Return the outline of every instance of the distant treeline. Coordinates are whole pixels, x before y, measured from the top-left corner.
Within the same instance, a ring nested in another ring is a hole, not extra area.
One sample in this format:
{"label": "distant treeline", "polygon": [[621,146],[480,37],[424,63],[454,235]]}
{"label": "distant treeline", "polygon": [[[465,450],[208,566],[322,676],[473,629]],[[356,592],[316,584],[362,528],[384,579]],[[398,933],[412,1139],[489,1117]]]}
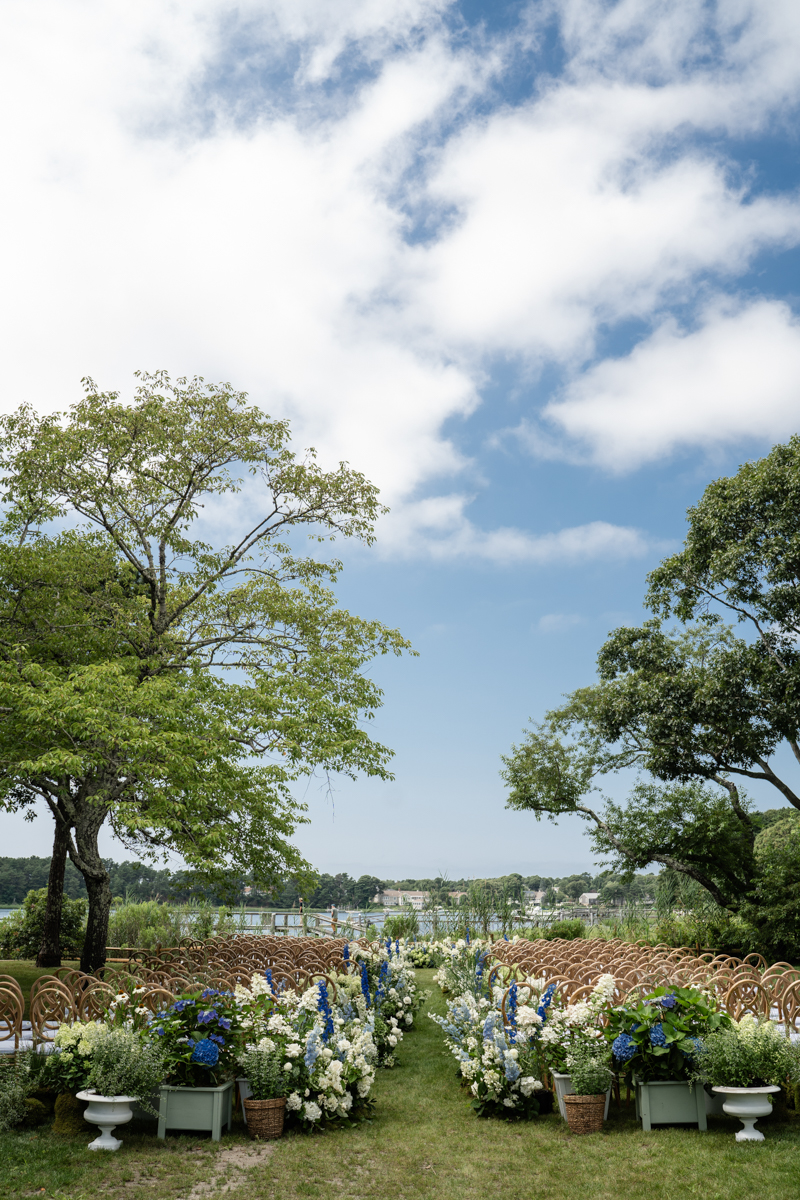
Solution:
{"label": "distant treeline", "polygon": [[[503,894],[521,903],[526,891],[547,891],[548,901],[578,898],[583,892],[598,891],[603,904],[618,903],[623,900],[652,898],[656,876],[640,875],[627,882],[607,870],[597,876],[586,873],[561,877],[508,875],[480,880],[433,878],[385,880],[367,874],[355,879],[346,874],[320,874],[316,889],[302,896],[306,907],[322,909],[331,907],[364,909],[372,907],[374,895],[387,888],[427,892],[435,903],[447,906],[459,902],[450,893],[468,892],[473,887],[485,888],[498,897]],[[298,906],[301,893],[295,881],[287,879],[269,892],[256,889],[251,881],[232,877],[224,893],[211,888],[186,872],[153,867],[136,861],[115,862],[107,858],[113,896],[136,901],[152,900],[180,903],[202,900],[215,905],[229,904],[288,909]],[[0,906],[21,904],[29,890],[47,887],[50,859],[43,857],[13,858],[0,858]],[[65,895],[71,899],[86,898],[84,879],[68,860],[65,873]]]}

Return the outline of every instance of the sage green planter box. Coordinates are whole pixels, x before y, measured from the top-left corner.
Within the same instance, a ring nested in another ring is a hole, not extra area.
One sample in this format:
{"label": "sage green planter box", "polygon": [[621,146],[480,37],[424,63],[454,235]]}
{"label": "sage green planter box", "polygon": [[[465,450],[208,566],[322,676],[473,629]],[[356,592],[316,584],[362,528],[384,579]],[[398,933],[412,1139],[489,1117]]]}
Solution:
{"label": "sage green planter box", "polygon": [[687,1081],[668,1081],[646,1082],[636,1080],[636,1118],[641,1119],[643,1129],[649,1132],[654,1124],[696,1124],[699,1130],[707,1131],[706,1111],[706,1094],[702,1085],[694,1084],[691,1089]]}
{"label": "sage green planter box", "polygon": [[223,1124],[230,1130],[232,1119],[232,1104],[234,1081],[230,1080],[216,1087],[185,1087],[162,1085],[160,1089],[158,1137],[164,1139],[167,1129],[199,1131],[210,1131],[213,1140],[220,1141]]}

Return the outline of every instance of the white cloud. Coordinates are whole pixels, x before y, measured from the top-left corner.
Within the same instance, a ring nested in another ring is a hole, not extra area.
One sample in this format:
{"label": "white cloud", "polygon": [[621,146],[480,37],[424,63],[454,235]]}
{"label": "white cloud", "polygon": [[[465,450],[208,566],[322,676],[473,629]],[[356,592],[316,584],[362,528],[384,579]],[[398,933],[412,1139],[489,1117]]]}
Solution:
{"label": "white cloud", "polygon": [[[565,0],[535,10],[560,12],[568,59],[562,80],[546,82],[525,104],[492,106],[491,83],[529,35],[524,31],[475,48],[449,36],[441,20],[448,0],[249,0],[235,9],[219,0],[121,6],[102,0],[8,0],[0,15],[0,92],[7,185],[0,203],[4,279],[0,315],[7,346],[4,358],[5,406],[28,400],[49,410],[70,403],[85,373],[105,387],[126,387],[136,367],[230,379],[266,408],[292,416],[299,440],[316,443],[324,461],[346,457],[378,482],[397,515],[382,528],[383,552],[537,562],[644,553],[644,535],[599,522],[544,536],[516,529],[480,530],[466,518],[463,495],[416,502],[420,489],[463,470],[467,460],[442,432],[446,420],[475,410],[488,355],[512,355],[533,369],[554,359],[577,373],[595,345],[597,326],[633,316],[650,320],[675,298],[691,303],[708,271],[733,280],[759,250],[800,240],[800,208],[793,196],[750,197],[717,155],[694,148],[686,131],[755,128],[797,96],[800,35],[795,7],[733,0],[715,16],[698,0],[659,6],[649,0]],[[631,425],[628,451],[609,450],[603,423],[579,379],[552,416],[605,463],[655,453],[643,416]],[[442,219],[427,243],[408,245],[410,213]],[[694,411],[673,423],[670,446],[694,436]],[[763,348],[755,326],[745,370],[752,373]],[[641,350],[650,354],[659,336],[687,342],[667,327]]]}
{"label": "white cloud", "polygon": [[557,633],[568,632],[581,624],[585,623],[585,618],[577,614],[561,613],[544,614],[537,623],[538,630],[543,633]]}
{"label": "white cloud", "polygon": [[597,521],[544,534],[534,534],[515,528],[499,528],[489,531],[481,530],[465,515],[470,497],[453,494],[408,503],[382,522],[379,549],[384,555],[407,557],[425,556],[437,561],[481,560],[504,566],[525,563],[544,565],[555,564],[575,564],[598,560],[616,561],[642,557],[664,548],[638,529]]}
{"label": "white cloud", "polygon": [[698,329],[685,333],[671,318],[624,358],[602,361],[573,383],[562,400],[551,403],[544,412],[564,433],[587,448],[592,459],[611,470],[627,470],[689,446],[710,448],[747,439],[781,440],[800,430],[800,322],[783,303],[761,300],[738,309],[715,307],[706,312]]}

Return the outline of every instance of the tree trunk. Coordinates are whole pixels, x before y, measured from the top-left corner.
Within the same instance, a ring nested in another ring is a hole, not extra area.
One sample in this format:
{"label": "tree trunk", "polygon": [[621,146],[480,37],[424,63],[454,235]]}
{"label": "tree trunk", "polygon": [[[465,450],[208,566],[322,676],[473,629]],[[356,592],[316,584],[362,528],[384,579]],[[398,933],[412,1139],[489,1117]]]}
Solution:
{"label": "tree trunk", "polygon": [[100,878],[85,877],[89,900],[89,911],[84,945],[79,969],[88,974],[94,972],[105,965],[109,918],[112,899],[108,872],[104,870],[104,876]]}
{"label": "tree trunk", "polygon": [[54,842],[48,881],[48,892],[46,905],[42,943],[37,956],[36,966],[42,968],[56,968],[61,966],[61,922],[62,918],[64,877],[69,838],[68,826],[60,819],[56,818]]}
{"label": "tree trunk", "polygon": [[98,833],[108,813],[108,807],[101,803],[84,800],[76,807],[75,838],[70,850],[70,857],[84,877],[89,901],[87,927],[80,965],[80,969],[87,974],[105,966],[108,928],[112,898],[109,874],[101,858],[98,845]]}

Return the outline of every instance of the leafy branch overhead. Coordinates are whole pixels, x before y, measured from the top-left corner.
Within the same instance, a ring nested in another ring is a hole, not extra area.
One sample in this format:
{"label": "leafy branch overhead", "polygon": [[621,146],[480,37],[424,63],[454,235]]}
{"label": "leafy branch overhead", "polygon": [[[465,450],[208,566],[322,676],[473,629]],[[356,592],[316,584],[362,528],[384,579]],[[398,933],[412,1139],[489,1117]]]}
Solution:
{"label": "leafy branch overhead", "polygon": [[[310,451],[300,460],[290,447],[288,423],[270,419],[231,386],[142,374],[132,404],[85,381],[87,395],[66,414],[39,416],[26,406],[1,419],[0,466],[5,511],[0,554],[0,705],[6,718],[0,733],[3,804],[22,808],[41,796],[69,837],[69,853],[86,878],[102,884],[105,872],[97,850],[97,833],[105,818],[130,847],[175,850],[209,875],[235,867],[261,882],[309,869],[289,840],[305,809],[291,794],[290,782],[317,769],[389,777],[390,751],[368,735],[364,725],[381,705],[382,691],[363,671],[373,657],[410,649],[398,632],[340,609],[332,589],[341,563],[297,552],[298,531],[318,544],[342,536],[371,544],[380,507],[376,488],[346,464],[324,472]],[[213,535],[219,527],[234,531],[223,544]]]}
{"label": "leafy branch overhead", "polygon": [[[766,861],[759,838],[760,818],[741,788],[750,779],[777,790],[790,815],[800,804],[795,766],[800,759],[800,650],[800,438],[794,438],[757,463],[745,465],[734,478],[715,481],[688,515],[689,531],[684,549],[651,573],[647,601],[655,616],[639,627],[614,630],[598,653],[598,682],[573,693],[503,759],[509,806],[556,818],[574,812],[590,824],[595,849],[629,872],[655,861],[697,880],[722,905],[763,926],[768,914],[758,911],[766,886]],[[631,768],[641,775],[625,806],[602,797],[603,780]],[[779,855],[770,850],[770,872],[783,871],[786,886],[796,890],[800,879],[795,842],[790,838]]]}

